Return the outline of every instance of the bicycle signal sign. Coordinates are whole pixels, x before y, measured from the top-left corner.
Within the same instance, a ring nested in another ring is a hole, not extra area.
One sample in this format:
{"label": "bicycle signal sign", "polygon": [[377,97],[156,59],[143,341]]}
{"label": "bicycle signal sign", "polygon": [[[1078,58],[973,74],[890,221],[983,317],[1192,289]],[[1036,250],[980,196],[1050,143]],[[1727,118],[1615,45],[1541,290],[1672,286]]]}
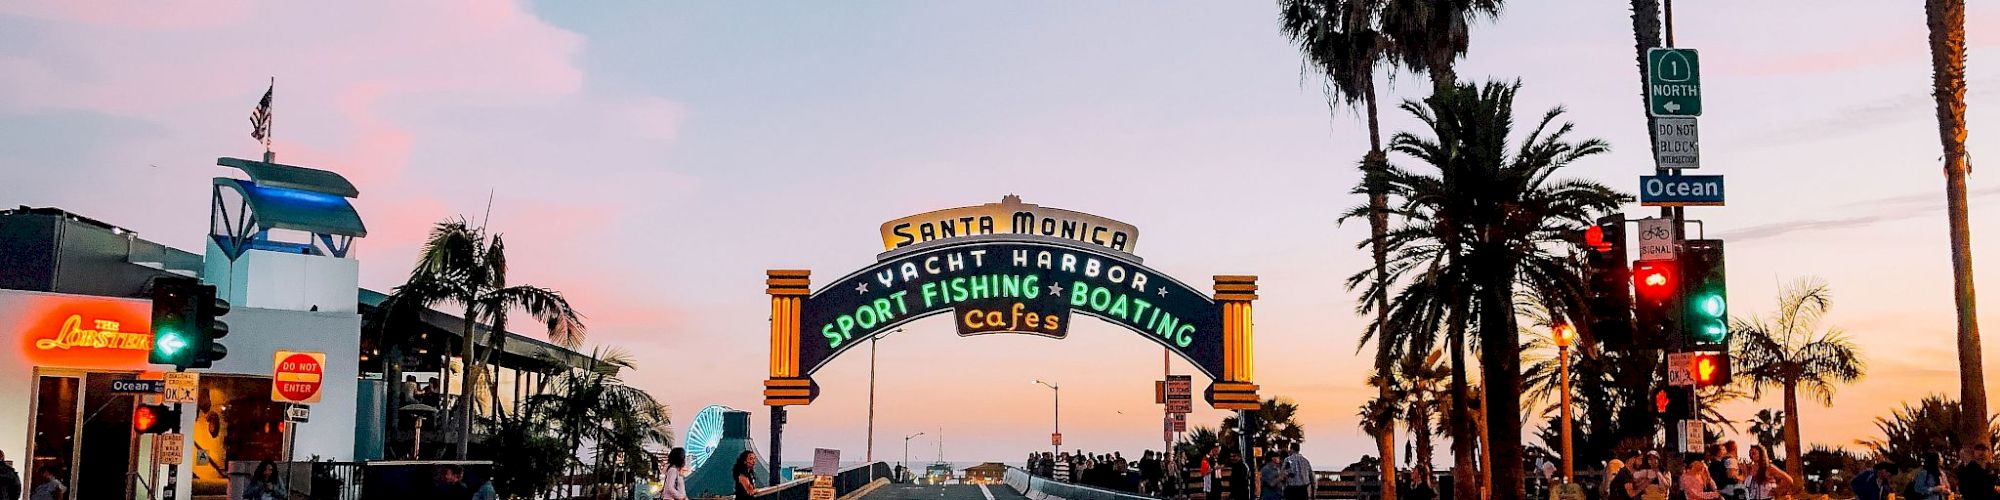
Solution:
{"label": "bicycle signal sign", "polygon": [[1667,259],[1673,259],[1675,254],[1672,225],[1672,219],[1656,217],[1638,220],[1638,244],[1640,260]]}

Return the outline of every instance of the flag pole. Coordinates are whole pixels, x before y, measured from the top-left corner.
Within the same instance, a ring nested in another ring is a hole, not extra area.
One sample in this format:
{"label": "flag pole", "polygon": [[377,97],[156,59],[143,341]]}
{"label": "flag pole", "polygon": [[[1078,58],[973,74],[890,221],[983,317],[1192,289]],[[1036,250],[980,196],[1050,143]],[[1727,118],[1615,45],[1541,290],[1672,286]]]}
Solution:
{"label": "flag pole", "polygon": [[[271,132],[273,128],[274,116],[274,112],[266,116],[265,129],[265,135],[262,140],[265,150],[263,160],[267,163],[275,163],[275,155],[271,148]],[[275,76],[271,76],[267,94],[273,93],[275,85]]]}

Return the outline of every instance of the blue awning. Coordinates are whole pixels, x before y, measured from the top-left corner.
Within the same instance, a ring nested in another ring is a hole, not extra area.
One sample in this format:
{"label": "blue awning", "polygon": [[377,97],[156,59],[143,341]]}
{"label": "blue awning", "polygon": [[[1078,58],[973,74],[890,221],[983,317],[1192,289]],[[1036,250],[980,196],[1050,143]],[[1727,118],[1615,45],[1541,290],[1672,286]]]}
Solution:
{"label": "blue awning", "polygon": [[262,185],[250,181],[228,178],[216,178],[212,181],[217,186],[230,188],[240,193],[247,202],[260,227],[297,230],[315,233],[359,237],[366,237],[366,230],[361,219],[349,201],[340,195],[321,192]]}

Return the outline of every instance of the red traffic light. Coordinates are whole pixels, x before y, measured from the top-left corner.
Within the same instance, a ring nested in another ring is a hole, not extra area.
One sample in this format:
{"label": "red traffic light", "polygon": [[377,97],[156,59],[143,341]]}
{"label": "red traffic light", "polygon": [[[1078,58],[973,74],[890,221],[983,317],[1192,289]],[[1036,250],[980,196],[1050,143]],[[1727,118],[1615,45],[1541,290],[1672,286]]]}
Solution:
{"label": "red traffic light", "polygon": [[1605,240],[1603,226],[1593,225],[1584,230],[1584,238],[1586,245],[1599,252],[1609,251],[1609,246]]}
{"label": "red traffic light", "polygon": [[1632,273],[1633,285],[1639,296],[1647,299],[1658,300],[1672,296],[1678,288],[1672,261],[1668,260],[1642,260],[1633,262]]}
{"label": "red traffic light", "polygon": [[134,431],[142,434],[171,432],[179,425],[179,412],[165,405],[139,405],[134,408],[132,415],[132,422]]}
{"label": "red traffic light", "polygon": [[1655,392],[1654,402],[1657,413],[1666,413],[1671,402],[1671,399],[1666,389],[1662,389]]}

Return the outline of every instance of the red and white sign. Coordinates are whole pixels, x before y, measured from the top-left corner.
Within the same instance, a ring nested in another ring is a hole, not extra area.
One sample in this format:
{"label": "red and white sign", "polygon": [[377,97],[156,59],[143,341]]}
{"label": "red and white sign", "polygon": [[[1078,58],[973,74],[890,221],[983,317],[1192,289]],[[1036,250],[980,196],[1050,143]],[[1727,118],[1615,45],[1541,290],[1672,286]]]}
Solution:
{"label": "red and white sign", "polygon": [[318,403],[321,399],[322,382],[326,355],[319,352],[305,352],[275,351],[274,356],[274,371],[272,387],[272,401],[277,402],[303,404]]}

